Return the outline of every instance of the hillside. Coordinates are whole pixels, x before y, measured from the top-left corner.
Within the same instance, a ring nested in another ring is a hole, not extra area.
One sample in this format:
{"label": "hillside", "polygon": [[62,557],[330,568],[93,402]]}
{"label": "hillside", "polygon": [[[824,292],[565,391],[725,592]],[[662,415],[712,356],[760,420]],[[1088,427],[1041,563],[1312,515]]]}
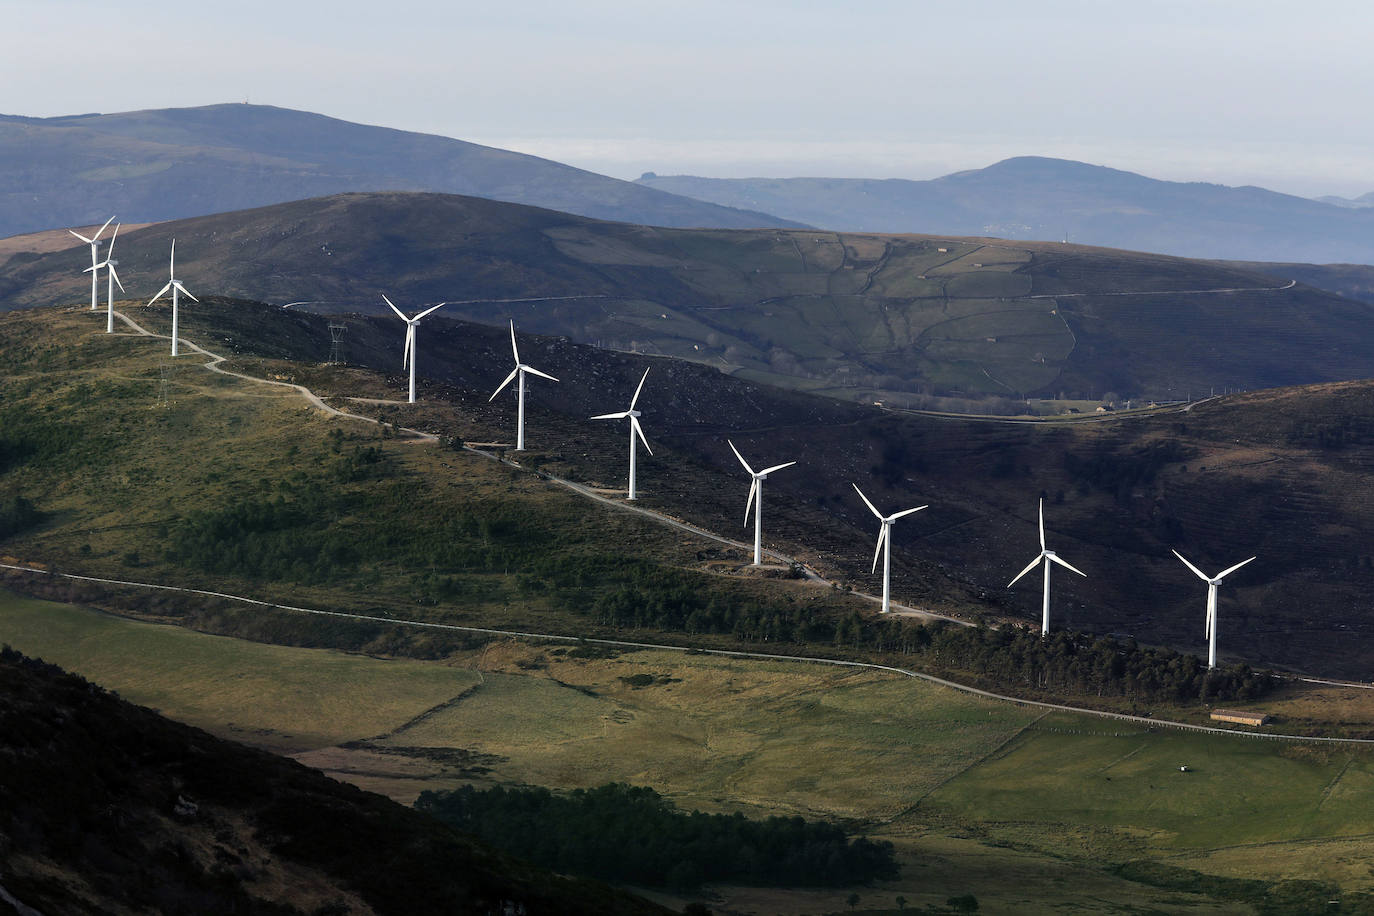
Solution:
{"label": "hillside", "polygon": [[[612,348],[689,359],[748,379],[869,403],[919,408],[934,394],[1000,400],[1014,413],[1023,397],[1177,400],[1204,393],[1374,376],[1374,312],[1369,305],[1217,263],[1051,243],[1010,243],[983,239],[822,233],[798,230],[685,230],[631,226],[462,196],[389,193],[332,197],[161,224],[121,234],[117,254],[129,296],[152,295],[164,282],[169,242],[178,240],[178,274],[190,289],[324,311],[386,313],[382,292],[407,309],[449,299],[443,314],[497,325],[513,317],[522,329]],[[6,307],[79,300],[88,294],[88,251],[80,244],[62,251],[17,251],[0,266],[0,301]]]}
{"label": "hillside", "polygon": [[508,901],[530,914],[667,913],[662,908],[600,885],[555,876],[495,852],[421,814],[382,797],[330,779],[300,764],[214,737],[118,699],[116,694],[6,648],[0,655],[0,891],[7,912],[55,914],[95,913],[410,914],[421,912],[500,913]]}
{"label": "hillside", "polygon": [[1374,212],[1274,192],[1256,187],[1229,187],[1211,183],[1163,181],[1112,168],[1043,157],[1015,157],[984,168],[958,172],[931,180],[808,178],[719,179],[645,174],[638,184],[723,205],[756,208],[832,230],[894,233],[919,232],[1021,239],[1066,240],[1078,243],[1193,257],[1251,260],[1374,263]]}
{"label": "hillside", "polygon": [[1318,264],[1251,262],[1229,262],[1227,266],[1295,281],[1356,301],[1374,304],[1374,266],[1363,264]]}
{"label": "hillside", "polygon": [[[1100,422],[1019,423],[933,417],[859,407],[757,385],[701,366],[521,335],[521,356],[563,382],[532,382],[524,470],[553,473],[615,496],[625,487],[624,429],[585,418],[621,405],[646,368],[651,369],[639,407],[654,454],[640,461],[642,505],[743,540],[741,471],[724,441],[728,435],[753,462],[801,462],[769,480],[766,541],[841,583],[870,591],[874,521],[850,488],[857,482],[879,506],[931,505],[896,528],[892,576],[896,600],[956,616],[1039,621],[1037,583],[1005,585],[1034,552],[1036,499],[1043,495],[1053,547],[1090,576],[1056,578],[1054,623],[1202,652],[1199,618],[1205,591],[1168,551],[1178,549],[1204,568],[1263,558],[1228,582],[1222,594],[1223,658],[1356,677],[1374,661],[1374,648],[1353,637],[1374,625],[1365,596],[1374,586],[1374,569],[1364,537],[1374,519],[1361,479],[1374,462],[1374,402],[1367,382],[1264,391]],[[155,575],[161,581],[366,610],[381,606],[423,619],[603,636],[625,625],[687,629],[699,638],[839,642],[845,615],[872,607],[802,583],[737,576],[744,554],[603,508],[461,451],[422,449],[359,430],[333,440],[329,422],[284,390],[270,398],[224,386],[185,357],[171,376],[174,407],[157,411],[161,357],[126,340],[80,330],[98,323],[79,309],[11,312],[2,321],[5,357],[32,370],[14,375],[4,418],[9,459],[0,486],[29,500],[43,517],[7,540],[7,552],[117,578]],[[420,330],[421,404],[403,405],[396,321],[361,316],[345,319],[344,367],[320,366],[330,349],[325,316],[214,299],[186,312],[186,334],[223,350],[249,375],[295,379],[347,409],[473,443],[511,443],[514,395],[487,400],[510,367],[506,331],[434,317]],[[204,624],[301,639],[300,624],[208,610]],[[341,645],[356,648],[402,645],[410,638],[371,627],[330,629]],[[113,489],[95,486],[76,471],[87,461],[109,462]],[[167,309],[131,307],[130,315],[165,333]]]}
{"label": "hillside", "polygon": [[102,222],[115,213],[126,223],[168,220],[352,191],[408,190],[458,193],[559,209],[605,219],[670,226],[764,226],[797,225],[765,214],[732,209],[647,188],[544,159],[449,138],[351,123],[317,114],[262,105],[224,104],[200,107],[42,118],[0,115],[0,236]]}

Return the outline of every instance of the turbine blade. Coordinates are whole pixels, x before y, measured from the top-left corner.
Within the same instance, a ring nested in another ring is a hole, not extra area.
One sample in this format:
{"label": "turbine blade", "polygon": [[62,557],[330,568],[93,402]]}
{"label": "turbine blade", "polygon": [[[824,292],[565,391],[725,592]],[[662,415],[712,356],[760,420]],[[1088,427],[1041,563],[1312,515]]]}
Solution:
{"label": "turbine blade", "polygon": [[149,301],[148,305],[153,304],[159,298],[170,291],[173,285],[169,282]]}
{"label": "turbine blade", "polygon": [[1204,581],[1210,581],[1210,578],[1175,550],[1171,551],[1191,570],[1201,579]]}
{"label": "turbine blade", "polygon": [[637,434],[647,451],[652,455],[652,451],[643,433],[642,428],[638,421],[638,418],[631,416],[630,418],[633,431]]}
{"label": "turbine blade", "polygon": [[1046,542],[1044,525],[1043,504],[1043,499],[1039,499],[1039,534],[1040,544],[1042,551],[1046,549]]}
{"label": "turbine blade", "polygon": [[416,315],[412,320],[417,321],[419,320],[447,304],[447,302],[442,302],[425,310]]}
{"label": "turbine blade", "polygon": [[894,514],[888,517],[888,521],[891,522],[902,517],[922,510],[928,508],[928,505],[923,505],[918,507],[905,510]]}
{"label": "turbine blade", "polygon": [[874,559],[871,568],[871,574],[876,571],[876,565],[882,549],[884,542],[888,535],[889,526],[885,523],[880,526],[880,532],[875,549]]}
{"label": "turbine blade", "polygon": [[1218,579],[1222,579],[1228,575],[1256,559],[1258,557],[1252,557],[1231,567],[1220,573],[1214,578]]}
{"label": "turbine blade", "polygon": [[399,317],[404,321],[409,322],[409,320],[405,314],[394,305],[384,293],[382,297],[386,303],[396,314]]}
{"label": "turbine blade", "polygon": [[591,417],[591,419],[621,419],[630,416],[628,411],[599,415]]}
{"label": "turbine blade", "polygon": [[1046,558],[1086,578],[1087,575],[1056,555],[1045,553]]}
{"label": "turbine blade", "polygon": [[116,285],[120,288],[121,292],[126,292],[126,291],[121,282],[116,270],[113,265],[110,265],[109,269],[111,277],[112,277]]}
{"label": "turbine blade", "polygon": [[115,216],[111,216],[101,228],[101,229],[96,232],[94,238],[98,239],[103,232],[115,218]]}
{"label": "turbine blade", "polygon": [[74,231],[69,229],[68,232],[82,241],[88,244],[94,244],[94,239],[86,237]]}
{"label": "turbine blade", "polygon": [[106,262],[102,262],[91,265],[93,266],[86,268],[81,272],[87,272],[98,271],[106,266]]}
{"label": "turbine blade", "polygon": [[513,319],[510,320],[510,332],[513,356],[517,366],[520,362],[516,342],[516,338],[513,323]]}
{"label": "turbine blade", "polygon": [[649,370],[647,367],[643,375],[630,404],[629,410],[633,410],[641,391]]}
{"label": "turbine blade", "polygon": [[175,241],[175,239],[172,239],[171,244],[171,250],[169,262],[169,278],[174,276]]}
{"label": "turbine blade", "polygon": [[508,385],[514,380],[519,372],[519,367],[515,368],[498,387],[489,399],[489,403]]}
{"label": "turbine blade", "polygon": [[1038,566],[1042,556],[1038,556],[1033,560],[1008,584],[1007,588],[1011,588],[1014,584]]}
{"label": "turbine blade", "polygon": [[874,515],[881,520],[885,519],[869,499],[859,489],[856,484],[851,484],[853,487],[860,496],[863,501]]}
{"label": "turbine blade", "polygon": [[405,338],[403,361],[403,369],[408,368],[414,346],[415,328],[413,324],[408,323]]}
{"label": "turbine blade", "polygon": [[762,476],[766,476],[774,472],[797,464],[796,460],[771,467],[758,473]]}
{"label": "turbine blade", "polygon": [[758,487],[758,478],[751,478],[751,484],[746,504],[746,510],[744,516],[744,523],[748,523],[750,512],[754,503]]}
{"label": "turbine blade", "polygon": [[560,380],[548,374],[529,366],[520,365],[518,368],[535,375],[543,378],[557,382]]}
{"label": "turbine blade", "polygon": [[109,249],[107,251],[106,260],[108,261],[113,258],[114,247],[118,232],[121,224],[116,224],[116,227],[110,241]]}
{"label": "turbine blade", "polygon": [[192,294],[178,281],[172,281],[172,284],[182,293],[189,297],[194,301],[199,302],[199,300]]}
{"label": "turbine blade", "polygon": [[750,466],[735,446],[731,440],[727,439],[727,443],[738,459],[744,468],[749,474],[754,475],[754,472]]}

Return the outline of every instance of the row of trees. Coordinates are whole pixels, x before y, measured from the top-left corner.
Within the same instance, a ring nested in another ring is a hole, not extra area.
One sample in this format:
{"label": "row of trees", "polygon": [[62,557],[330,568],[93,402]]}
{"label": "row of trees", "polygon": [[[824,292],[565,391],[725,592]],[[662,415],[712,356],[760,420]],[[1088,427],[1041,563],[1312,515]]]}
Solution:
{"label": "row of trees", "polygon": [[682,812],[650,788],[616,783],[560,795],[543,788],[494,788],[481,791],[469,786],[452,791],[422,793],[415,804],[457,829],[472,833],[501,849],[550,869],[613,881],[691,891],[705,881],[784,886],[842,886],[896,878],[899,872],[891,843],[849,838],[839,826],[790,816],[751,820],[741,816]]}

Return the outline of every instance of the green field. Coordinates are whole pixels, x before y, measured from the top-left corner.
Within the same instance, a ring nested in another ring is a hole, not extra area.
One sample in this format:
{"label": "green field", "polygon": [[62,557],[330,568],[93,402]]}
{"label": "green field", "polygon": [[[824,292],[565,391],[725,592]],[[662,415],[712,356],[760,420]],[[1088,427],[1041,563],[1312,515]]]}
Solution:
{"label": "green field", "polygon": [[[653,786],[686,808],[837,817],[896,843],[905,867],[903,879],[860,891],[866,906],[890,906],[898,894],[917,906],[972,891],[989,912],[1129,912],[1147,901],[1151,912],[1250,912],[1245,906],[1125,881],[1103,870],[1115,863],[1144,859],[1231,878],[1321,879],[1352,893],[1371,889],[1373,765],[1368,753],[1297,744],[1142,730],[1085,716],[1049,715],[882,673],[646,650],[592,658],[564,645],[497,642],[436,662],[386,660],[326,650],[286,648],[218,637],[0,593],[0,641],[70,669],[179,719],[271,749],[284,750],[337,776],[409,800],[422,789],[464,781],[443,763],[444,752],[460,752],[488,767],[476,779],[572,788],[618,780]],[[847,894],[723,889],[731,905],[788,914],[840,909]]]}

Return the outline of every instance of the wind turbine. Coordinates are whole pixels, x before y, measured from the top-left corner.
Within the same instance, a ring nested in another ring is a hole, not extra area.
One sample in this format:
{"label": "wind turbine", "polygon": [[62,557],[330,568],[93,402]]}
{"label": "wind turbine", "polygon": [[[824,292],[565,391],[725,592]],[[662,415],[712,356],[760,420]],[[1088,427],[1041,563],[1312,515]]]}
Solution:
{"label": "wind turbine", "polygon": [[415,403],[416,374],[416,328],[420,320],[447,303],[442,302],[419,313],[411,319],[399,310],[383,293],[382,298],[391,308],[407,325],[405,340],[403,362],[403,369],[409,364],[409,403]]}
{"label": "wind turbine", "polygon": [[114,284],[118,284],[122,292],[125,290],[117,275],[115,267],[117,263],[113,258],[114,245],[121,224],[116,224],[116,228],[112,236],[105,260],[86,269],[94,274],[102,268],[106,268],[108,272],[107,277],[107,334],[112,334],[114,330],[114,321],[112,304]]}
{"label": "wind turbine", "polygon": [[[92,237],[88,238],[72,230],[68,230],[70,234],[89,244],[91,253],[92,268],[95,268],[99,260],[98,250],[101,243],[98,238],[114,219],[113,215]],[[98,290],[97,284],[98,280],[96,273],[92,270],[91,311],[97,310]]]}
{"label": "wind turbine", "polygon": [[515,362],[515,368],[512,372],[500,385],[489,399],[489,403],[513,380],[518,378],[518,394],[517,451],[524,450],[524,415],[525,393],[525,374],[528,373],[557,382],[556,378],[520,362],[513,324],[513,319],[510,326],[512,350]]}
{"label": "wind turbine", "polygon": [[1200,570],[1175,550],[1171,551],[1191,570],[1200,578],[1208,584],[1208,594],[1204,633],[1209,642],[1209,651],[1208,670],[1216,668],[1216,645],[1218,588],[1224,578],[1257,558],[1252,557],[1221,572],[1214,577],[1208,577]]}
{"label": "wind turbine", "polygon": [[170,291],[172,307],[171,354],[174,358],[178,353],[179,306],[178,293],[184,293],[194,301],[199,302],[175,277],[174,270],[175,240],[173,239],[171,245],[171,253],[169,263],[169,282],[149,301],[148,306],[152,305],[159,298]]}
{"label": "wind turbine", "polygon": [[629,473],[628,500],[636,500],[636,449],[635,440],[637,435],[651,456],[652,452],[641,429],[638,419],[642,414],[634,408],[649,370],[647,367],[644,373],[627,410],[619,412],[595,416],[591,419],[630,419],[629,444]]}
{"label": "wind turbine", "polygon": [[744,519],[747,525],[751,508],[755,511],[754,566],[761,566],[762,558],[761,541],[762,529],[761,514],[763,481],[774,472],[796,464],[798,462],[793,461],[777,465],[758,472],[753,470],[731,441],[727,439],[727,442],[737,458],[752,478],[751,485],[746,504]]}
{"label": "wind turbine", "polygon": [[1057,556],[1055,552],[1046,548],[1043,514],[1043,498],[1039,502],[1039,533],[1041,553],[1009,583],[1008,588],[1012,587],[1016,582],[1034,569],[1042,560],[1044,561],[1042,623],[1042,637],[1049,633],[1049,610],[1051,566],[1056,563],[1086,578],[1085,574]]}
{"label": "wind turbine", "polygon": [[851,484],[864,502],[881,523],[871,572],[875,571],[880,551],[883,556],[884,565],[883,582],[882,613],[887,613],[890,608],[890,548],[891,540],[890,527],[899,518],[922,510],[929,507],[924,505],[895,513],[889,516],[883,516],[855,484]]}

